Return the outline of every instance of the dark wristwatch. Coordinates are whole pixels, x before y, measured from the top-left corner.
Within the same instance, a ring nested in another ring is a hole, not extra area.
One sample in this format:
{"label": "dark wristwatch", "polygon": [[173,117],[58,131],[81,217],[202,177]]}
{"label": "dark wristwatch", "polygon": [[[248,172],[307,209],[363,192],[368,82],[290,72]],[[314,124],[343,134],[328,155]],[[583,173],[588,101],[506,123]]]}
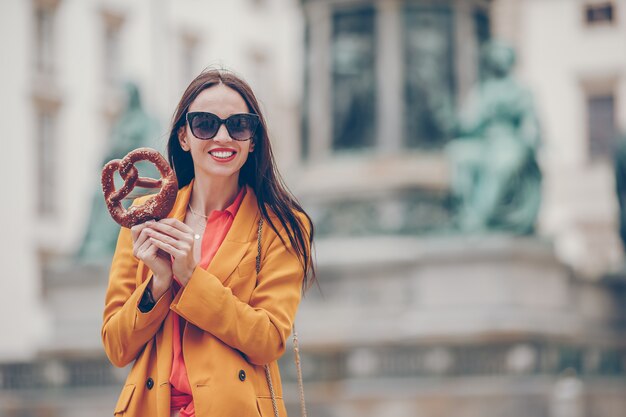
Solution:
{"label": "dark wristwatch", "polygon": [[141,299],[138,306],[139,310],[143,313],[149,312],[153,308],[156,303],[152,294],[151,290],[147,287],[145,290]]}

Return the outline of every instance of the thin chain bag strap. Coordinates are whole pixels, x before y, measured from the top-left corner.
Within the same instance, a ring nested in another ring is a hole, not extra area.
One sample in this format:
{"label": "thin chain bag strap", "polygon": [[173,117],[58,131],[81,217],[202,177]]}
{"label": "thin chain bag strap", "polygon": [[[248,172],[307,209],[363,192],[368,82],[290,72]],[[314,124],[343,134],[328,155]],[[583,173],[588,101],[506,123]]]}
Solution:
{"label": "thin chain bag strap", "polygon": [[[292,329],[294,348],[294,354],[296,366],[300,398],[301,413],[302,417],[307,417],[304,394],[304,390],[303,383],[298,340],[296,329],[295,330],[295,323]],[[275,417],[279,417],[278,407],[277,406],[276,397],[272,381],[269,365],[267,363],[264,367],[269,388]],[[258,249],[256,260],[256,270],[257,276],[260,271],[261,259],[261,239],[263,222],[263,218],[261,217],[258,224],[257,250]]]}

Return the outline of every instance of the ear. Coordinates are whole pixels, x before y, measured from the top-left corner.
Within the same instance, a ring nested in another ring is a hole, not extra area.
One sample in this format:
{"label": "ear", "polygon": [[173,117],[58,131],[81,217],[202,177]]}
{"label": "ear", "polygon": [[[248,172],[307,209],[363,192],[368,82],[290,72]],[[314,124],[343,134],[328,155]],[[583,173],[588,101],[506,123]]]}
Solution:
{"label": "ear", "polygon": [[187,152],[191,149],[187,141],[186,130],[186,126],[184,125],[179,128],[177,133],[178,137],[179,143],[182,149]]}
{"label": "ear", "polygon": [[254,151],[254,147],[255,143],[254,140],[251,140],[250,144],[249,153],[250,153]]}

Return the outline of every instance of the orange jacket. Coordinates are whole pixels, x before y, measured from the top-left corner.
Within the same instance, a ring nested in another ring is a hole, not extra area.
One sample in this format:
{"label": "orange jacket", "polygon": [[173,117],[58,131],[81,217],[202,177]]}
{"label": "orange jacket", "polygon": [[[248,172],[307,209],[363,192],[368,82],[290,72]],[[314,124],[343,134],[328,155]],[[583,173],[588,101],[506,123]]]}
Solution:
{"label": "orange jacket", "polygon": [[[250,187],[226,237],[208,269],[196,268],[187,286],[174,295],[171,291],[166,292],[150,312],[141,313],[137,306],[152,276],[149,269],[133,255],[132,240],[129,228],[121,229],[111,268],[103,318],[102,337],[107,356],[114,365],[122,367],[134,361],[114,411],[115,415],[146,417],[170,417],[170,377],[172,362],[172,310],[189,322],[183,336],[183,351],[193,395],[197,417],[270,417],[274,415],[263,365],[269,364],[280,416],[286,416],[277,360],[284,352],[300,300],[303,275],[300,261],[291,248],[284,229],[278,228],[288,246],[284,246],[277,234],[267,225],[263,226],[260,273],[256,276],[257,236],[259,213],[255,192]],[[179,190],[175,205],[169,217],[184,218],[192,187],[191,184]],[[271,219],[279,227],[280,223]]]}

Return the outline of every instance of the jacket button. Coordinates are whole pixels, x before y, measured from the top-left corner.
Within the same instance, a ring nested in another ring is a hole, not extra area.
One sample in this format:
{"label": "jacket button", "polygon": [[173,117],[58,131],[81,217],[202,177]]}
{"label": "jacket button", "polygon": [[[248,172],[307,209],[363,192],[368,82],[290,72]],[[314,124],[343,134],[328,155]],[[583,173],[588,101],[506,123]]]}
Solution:
{"label": "jacket button", "polygon": [[246,377],[246,374],[244,370],[240,370],[238,375],[240,380],[241,381],[245,381]]}
{"label": "jacket button", "polygon": [[154,383],[153,379],[149,377],[147,380],[146,384],[146,388],[147,386],[148,390],[151,390],[153,388],[154,384]]}

